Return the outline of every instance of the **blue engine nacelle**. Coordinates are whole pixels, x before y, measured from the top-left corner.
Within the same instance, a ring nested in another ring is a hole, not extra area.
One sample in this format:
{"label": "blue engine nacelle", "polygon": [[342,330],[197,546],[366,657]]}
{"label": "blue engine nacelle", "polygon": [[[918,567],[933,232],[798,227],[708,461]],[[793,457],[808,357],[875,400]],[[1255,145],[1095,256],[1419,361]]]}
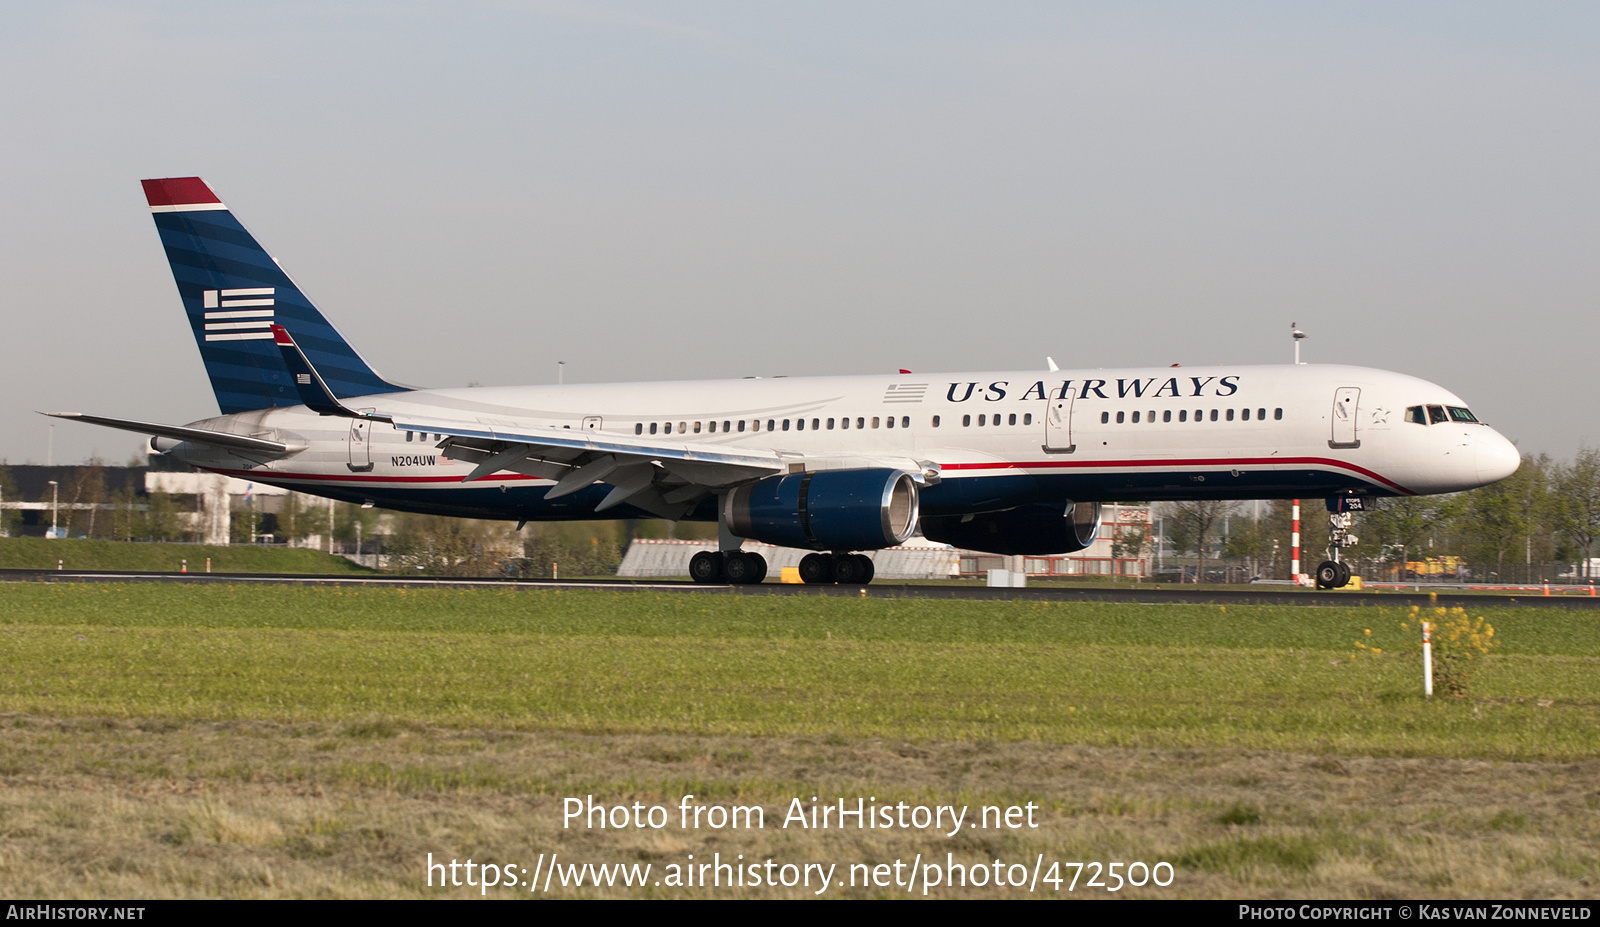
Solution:
{"label": "blue engine nacelle", "polygon": [[926,538],[964,549],[1007,555],[1038,555],[1076,552],[1089,546],[1097,536],[1100,518],[1100,505],[1096,502],[1068,502],[1064,504],[1033,504],[1005,511],[966,516],[929,517],[922,520],[922,530]]}
{"label": "blue engine nacelle", "polygon": [[899,545],[911,536],[918,522],[919,489],[913,477],[904,471],[885,468],[804,472],[770,477],[733,489],[724,499],[724,520],[736,536],[787,547],[842,551],[879,549]]}

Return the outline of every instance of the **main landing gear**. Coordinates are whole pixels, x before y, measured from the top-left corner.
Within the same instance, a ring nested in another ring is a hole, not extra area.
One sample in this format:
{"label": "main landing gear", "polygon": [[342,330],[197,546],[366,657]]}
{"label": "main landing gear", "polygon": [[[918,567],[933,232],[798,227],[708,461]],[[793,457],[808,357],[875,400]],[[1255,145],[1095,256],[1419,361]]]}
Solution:
{"label": "main landing gear", "polygon": [[767,575],[767,563],[760,554],[734,550],[730,551],[702,551],[694,555],[689,566],[690,575],[694,582],[702,584],[753,584],[762,582]]}
{"label": "main landing gear", "polygon": [[799,567],[800,578],[807,584],[818,584],[865,585],[871,582],[875,573],[875,566],[870,558],[861,554],[829,553],[812,553],[802,558]]}

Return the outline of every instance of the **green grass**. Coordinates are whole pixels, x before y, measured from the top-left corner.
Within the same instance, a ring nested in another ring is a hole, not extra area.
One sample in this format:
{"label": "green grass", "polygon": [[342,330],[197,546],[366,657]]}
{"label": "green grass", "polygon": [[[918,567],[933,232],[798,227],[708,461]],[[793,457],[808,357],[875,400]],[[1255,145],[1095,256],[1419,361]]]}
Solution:
{"label": "green grass", "polygon": [[265,573],[269,572],[341,574],[372,572],[341,557],[312,550],[273,548],[246,545],[226,546],[125,542],[80,539],[0,538],[0,569],[55,569],[59,559],[67,570],[178,571],[186,558],[190,572],[203,572],[208,557],[215,572]]}
{"label": "green grass", "polygon": [[1382,755],[1555,759],[1600,758],[1600,617],[1557,610],[1482,610],[1498,630],[1499,647],[1484,663],[1469,701],[1422,700],[1417,660],[1401,652],[1351,660],[1356,638],[1401,650],[1403,609],[966,602],[917,599],[725,596],[594,591],[430,590],[13,584],[0,587],[0,710],[62,716],[323,721],[373,720],[372,737],[405,723],[577,732],[905,738],[947,741],[1034,741],[1145,748],[1221,747]]}

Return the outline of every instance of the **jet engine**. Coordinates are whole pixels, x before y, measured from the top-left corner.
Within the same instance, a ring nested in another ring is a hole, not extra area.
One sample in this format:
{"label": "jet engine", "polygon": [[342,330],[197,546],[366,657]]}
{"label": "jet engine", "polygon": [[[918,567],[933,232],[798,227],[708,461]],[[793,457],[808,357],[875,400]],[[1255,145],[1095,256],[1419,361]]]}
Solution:
{"label": "jet engine", "polygon": [[1100,519],[1100,504],[1096,502],[1030,504],[1005,511],[965,516],[926,517],[922,521],[922,531],[928,539],[952,545],[959,548],[1006,555],[1038,555],[1076,552],[1089,546],[1097,536]]}
{"label": "jet engine", "polygon": [[780,546],[841,551],[882,549],[903,543],[915,530],[918,519],[919,494],[916,480],[904,470],[877,468],[804,472],[770,477],[735,488],[725,496],[725,522],[735,535]]}

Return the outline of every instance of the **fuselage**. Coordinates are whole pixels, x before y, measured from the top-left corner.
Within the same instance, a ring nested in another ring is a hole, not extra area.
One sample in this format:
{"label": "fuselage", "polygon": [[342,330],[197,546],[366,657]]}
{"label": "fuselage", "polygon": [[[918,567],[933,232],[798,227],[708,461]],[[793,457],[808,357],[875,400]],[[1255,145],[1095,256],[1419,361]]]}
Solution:
{"label": "fuselage", "polygon": [[[1043,502],[1286,498],[1343,495],[1384,496],[1440,493],[1471,489],[1509,476],[1521,461],[1514,444],[1472,416],[1465,401],[1440,386],[1406,375],[1367,368],[1326,365],[1145,368],[564,385],[416,390],[348,399],[351,408],[376,410],[399,421],[465,420],[495,427],[606,434],[714,448],[774,450],[802,469],[838,469],[900,460],[934,466],[939,477],[921,492],[922,515],[966,515]],[[195,425],[289,443],[298,450],[286,456],[259,459],[213,447],[158,438],[155,447],[197,466],[303,492],[401,510],[484,518],[543,520],[592,518],[609,489],[603,483],[547,501],[552,480],[506,470],[463,484],[473,464],[448,458],[447,436],[400,429],[384,422],[318,415],[302,405],[225,415]],[[597,517],[649,517],[649,513],[622,504]],[[715,499],[709,499],[685,517],[715,520]]]}

